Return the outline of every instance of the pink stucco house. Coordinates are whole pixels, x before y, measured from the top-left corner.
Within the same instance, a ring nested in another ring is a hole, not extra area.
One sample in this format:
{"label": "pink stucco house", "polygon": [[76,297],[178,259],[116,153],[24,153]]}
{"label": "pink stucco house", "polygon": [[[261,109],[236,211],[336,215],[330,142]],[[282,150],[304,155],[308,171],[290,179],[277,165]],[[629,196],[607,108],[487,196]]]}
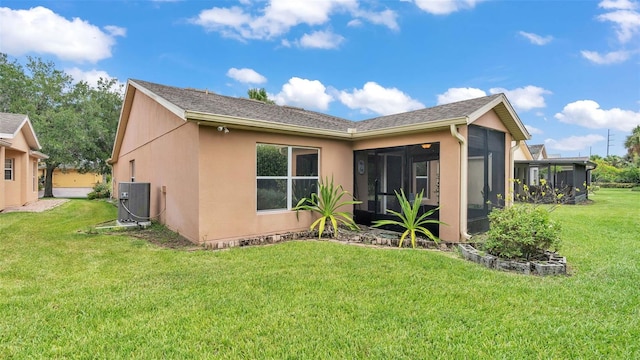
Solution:
{"label": "pink stucco house", "polygon": [[497,201],[499,194],[507,193],[513,168],[513,154],[521,141],[530,136],[504,94],[500,94],[356,122],[294,107],[273,105],[249,99],[223,96],[204,90],[186,89],[129,79],[112,155],[114,190],[116,196],[119,182],[145,182],[151,184],[151,215],[194,242],[210,244],[268,234],[276,234],[307,229],[312,220],[311,214],[303,213],[298,220],[291,209],[299,198],[310,193],[319,179],[330,176],[363,203],[353,209],[357,222],[364,223],[387,216],[387,209],[398,209],[393,191],[402,188],[410,195],[424,190],[423,210],[439,206],[438,218],[447,224],[433,229],[444,241],[464,241],[469,233],[486,230],[489,201]]}
{"label": "pink stucco house", "polygon": [[48,157],[39,152],[41,148],[31,123],[27,115],[7,113],[0,113],[0,162],[4,168],[3,179],[0,183],[0,211],[10,206],[19,206],[38,200],[38,161]]}

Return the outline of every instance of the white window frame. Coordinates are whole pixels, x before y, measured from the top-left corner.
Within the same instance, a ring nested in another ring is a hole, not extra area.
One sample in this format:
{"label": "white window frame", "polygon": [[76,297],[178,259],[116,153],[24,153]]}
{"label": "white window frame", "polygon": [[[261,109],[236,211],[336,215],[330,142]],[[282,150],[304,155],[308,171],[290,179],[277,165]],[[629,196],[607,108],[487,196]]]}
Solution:
{"label": "white window frame", "polygon": [[[14,181],[15,179],[15,159],[13,158],[7,158],[5,159],[4,170],[4,180],[9,181]],[[11,177],[7,178],[7,171],[11,172],[10,173],[10,176]]]}
{"label": "white window frame", "polygon": [[131,182],[135,182],[135,159],[133,159],[129,161],[129,166],[130,180]]}
{"label": "white window frame", "polygon": [[[256,157],[257,155],[257,149],[259,145],[274,146],[287,149],[287,176],[258,176],[256,172],[256,184],[255,182],[256,197],[257,199],[258,180],[286,180],[287,184],[287,195],[286,208],[255,210],[259,213],[263,213],[283,211],[291,211],[296,204],[293,204],[293,180],[312,180],[319,181],[320,177],[320,149],[318,148],[303,146],[288,145],[265,143],[256,143]],[[293,149],[308,149],[317,151],[318,157],[318,175],[314,176],[293,176]]]}
{"label": "white window frame", "polygon": [[37,181],[38,175],[38,162],[36,159],[32,164],[32,191],[34,192],[38,191],[38,185]]}
{"label": "white window frame", "polygon": [[424,188],[425,192],[423,195],[423,200],[429,200],[431,195],[431,184],[430,180],[431,160],[425,160],[426,174],[425,176],[421,176],[415,175],[417,171],[417,164],[420,162],[414,162],[412,165],[413,169],[412,170],[414,175],[413,188],[413,192],[418,195],[417,180],[426,180],[426,187]]}

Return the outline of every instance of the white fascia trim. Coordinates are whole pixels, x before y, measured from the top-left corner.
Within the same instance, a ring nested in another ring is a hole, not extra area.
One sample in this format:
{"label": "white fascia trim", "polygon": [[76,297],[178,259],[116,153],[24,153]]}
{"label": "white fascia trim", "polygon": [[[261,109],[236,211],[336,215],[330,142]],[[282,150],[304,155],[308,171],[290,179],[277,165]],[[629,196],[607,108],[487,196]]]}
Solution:
{"label": "white fascia trim", "polygon": [[30,155],[40,160],[45,160],[49,158],[49,156],[38,151],[32,150],[30,150]]}
{"label": "white fascia trim", "polygon": [[509,113],[518,128],[527,139],[531,138],[530,134],[509,102],[505,95],[501,93],[501,96],[493,100],[475,111],[468,116],[468,125],[475,121],[490,110],[494,108],[502,102]]}
{"label": "white fascia trim", "polygon": [[279,123],[261,120],[243,118],[192,111],[185,111],[185,116],[187,120],[196,122],[203,125],[215,126],[224,125],[229,125],[245,129],[257,129],[262,131],[277,132],[289,132],[328,137],[346,139],[352,138],[351,134],[347,132],[341,131],[313,128],[309,127]]}
{"label": "white fascia trim", "polygon": [[139,91],[151,98],[170,111],[180,118],[186,121],[187,119],[185,110],[177,106],[171,102],[158,95],[150,90],[139,84],[138,84],[131,80],[129,80],[129,84],[130,84]]}
{"label": "white fascia trim", "polygon": [[374,130],[359,132],[357,130],[352,132],[352,138],[355,139],[371,138],[385,136],[402,134],[444,128],[454,125],[467,125],[467,117],[461,118],[445,119],[432,122],[423,123],[419,123],[395,127],[378,129]]}

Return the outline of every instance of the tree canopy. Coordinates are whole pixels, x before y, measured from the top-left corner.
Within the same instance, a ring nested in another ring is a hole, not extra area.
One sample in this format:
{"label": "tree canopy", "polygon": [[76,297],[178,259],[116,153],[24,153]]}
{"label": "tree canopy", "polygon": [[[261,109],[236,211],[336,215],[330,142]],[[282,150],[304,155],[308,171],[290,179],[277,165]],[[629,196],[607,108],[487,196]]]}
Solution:
{"label": "tree canopy", "polygon": [[248,97],[251,99],[258,100],[264,102],[268,104],[274,104],[276,103],[272,100],[268,98],[268,94],[264,88],[256,89],[258,88],[253,88],[248,90]]}
{"label": "tree canopy", "polygon": [[627,148],[628,154],[632,159],[635,156],[640,156],[640,125],[637,125],[632,131],[631,135],[627,136],[626,140],[624,144],[625,148]]}
{"label": "tree canopy", "polygon": [[54,63],[44,61],[39,58],[27,57],[25,68],[15,60],[10,61],[6,54],[0,54],[0,109],[4,112],[27,114],[32,122],[42,147],[42,151],[50,157],[45,162],[46,167],[45,196],[52,196],[52,181],[53,171],[61,165],[73,166],[82,172],[91,171],[106,174],[111,171],[106,162],[111,153],[122,101],[121,89],[117,88],[115,79],[100,79],[96,87],[91,86],[85,81],[75,82],[71,76],[56,68]]}

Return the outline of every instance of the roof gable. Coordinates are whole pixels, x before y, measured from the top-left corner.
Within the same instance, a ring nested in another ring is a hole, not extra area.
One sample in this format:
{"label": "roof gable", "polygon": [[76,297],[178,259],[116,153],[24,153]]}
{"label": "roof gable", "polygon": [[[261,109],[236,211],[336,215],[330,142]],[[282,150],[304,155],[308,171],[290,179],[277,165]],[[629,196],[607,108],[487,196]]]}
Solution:
{"label": "roof gable", "polygon": [[40,150],[41,148],[33,127],[27,115],[22,114],[4,113],[0,113],[0,139],[11,140],[15,138],[20,131],[23,131],[24,135],[29,146],[32,150]]}

